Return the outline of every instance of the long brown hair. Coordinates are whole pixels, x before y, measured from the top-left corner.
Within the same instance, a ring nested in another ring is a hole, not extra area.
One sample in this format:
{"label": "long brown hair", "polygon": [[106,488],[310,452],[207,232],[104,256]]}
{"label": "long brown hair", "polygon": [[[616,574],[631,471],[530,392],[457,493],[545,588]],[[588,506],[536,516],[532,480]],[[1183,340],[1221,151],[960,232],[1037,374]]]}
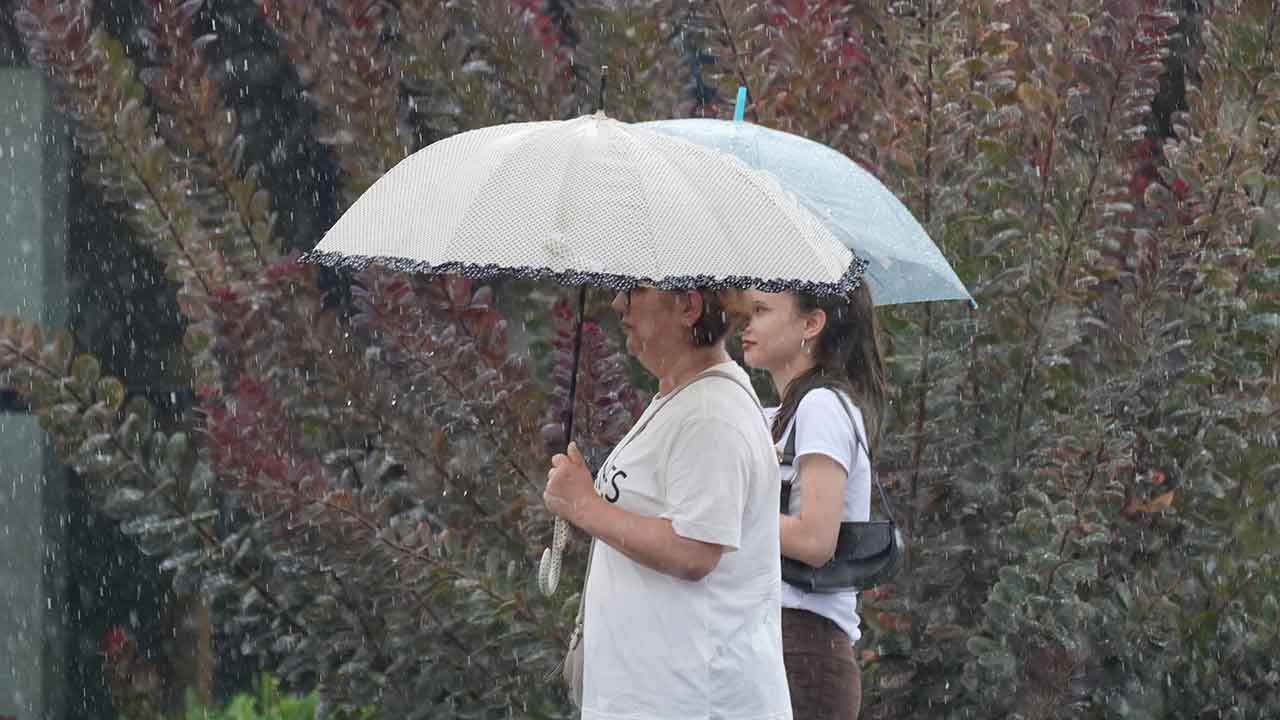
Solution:
{"label": "long brown hair", "polygon": [[870,451],[875,449],[880,439],[880,426],[887,399],[886,371],[878,321],[866,281],[848,294],[821,297],[800,293],[793,293],[801,313],[822,309],[826,315],[825,327],[815,339],[812,353],[815,366],[792,380],[787,388],[778,388],[781,398],[781,405],[774,419],[772,430],[775,442],[779,441],[796,411],[801,398],[811,389],[823,387],[844,391],[861,411]]}

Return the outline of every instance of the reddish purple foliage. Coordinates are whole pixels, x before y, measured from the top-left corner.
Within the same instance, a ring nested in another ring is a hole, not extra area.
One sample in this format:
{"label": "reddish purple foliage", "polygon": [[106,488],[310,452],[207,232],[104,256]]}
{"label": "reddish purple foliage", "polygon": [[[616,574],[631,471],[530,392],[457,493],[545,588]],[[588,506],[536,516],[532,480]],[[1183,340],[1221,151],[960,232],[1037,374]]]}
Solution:
{"label": "reddish purple foliage", "polygon": [[[597,455],[619,441],[643,410],[643,403],[638,393],[626,376],[627,359],[597,322],[585,321],[582,330],[582,342],[575,408],[575,438],[588,438],[594,445],[589,449]],[[571,302],[562,298],[553,308],[554,329],[553,336],[552,400],[543,427],[543,436],[549,445],[558,449],[564,444],[563,421],[568,401],[568,390],[571,376],[576,313]]]}
{"label": "reddish purple foliage", "polygon": [[298,461],[295,452],[295,435],[283,405],[268,385],[243,374],[232,393],[215,403],[207,403],[201,408],[206,418],[204,431],[208,437],[211,460],[221,476],[249,493],[254,503],[262,507],[271,507],[283,502],[315,499],[322,493],[324,486],[322,469],[316,461]]}

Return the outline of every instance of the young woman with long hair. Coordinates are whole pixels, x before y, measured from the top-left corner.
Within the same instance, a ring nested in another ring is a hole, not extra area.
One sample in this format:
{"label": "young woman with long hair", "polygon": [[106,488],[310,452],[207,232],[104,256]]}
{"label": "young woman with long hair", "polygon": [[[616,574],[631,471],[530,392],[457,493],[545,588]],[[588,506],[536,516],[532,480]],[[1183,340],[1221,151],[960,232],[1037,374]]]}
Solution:
{"label": "young woman with long hair", "polygon": [[[818,297],[803,294],[747,292],[751,320],[742,333],[745,364],[770,373],[781,404],[767,410],[779,459],[794,432],[794,458],[785,458],[782,469],[783,495],[780,522],[781,555],[819,568],[834,555],[840,523],[870,519],[871,465],[887,395],[886,374],[878,323],[866,283],[846,296]],[[861,678],[853,647],[859,637],[856,592],[810,593],[784,581],[782,599],[784,661],[795,720],[856,719],[861,701]]]}

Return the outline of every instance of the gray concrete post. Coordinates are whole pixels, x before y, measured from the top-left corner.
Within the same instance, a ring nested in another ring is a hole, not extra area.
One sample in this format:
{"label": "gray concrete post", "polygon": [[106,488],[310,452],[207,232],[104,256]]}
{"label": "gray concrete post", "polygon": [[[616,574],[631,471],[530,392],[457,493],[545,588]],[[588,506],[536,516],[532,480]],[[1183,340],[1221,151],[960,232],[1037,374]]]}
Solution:
{"label": "gray concrete post", "polygon": [[[61,538],[64,523],[63,476],[53,461],[49,443],[32,416],[13,407],[0,409],[0,715],[26,720],[57,720],[63,716],[64,624],[61,617],[66,574]],[[13,314],[53,329],[64,325],[67,316],[65,271],[68,137],[63,120],[52,109],[46,83],[38,71],[0,67],[0,314]]]}

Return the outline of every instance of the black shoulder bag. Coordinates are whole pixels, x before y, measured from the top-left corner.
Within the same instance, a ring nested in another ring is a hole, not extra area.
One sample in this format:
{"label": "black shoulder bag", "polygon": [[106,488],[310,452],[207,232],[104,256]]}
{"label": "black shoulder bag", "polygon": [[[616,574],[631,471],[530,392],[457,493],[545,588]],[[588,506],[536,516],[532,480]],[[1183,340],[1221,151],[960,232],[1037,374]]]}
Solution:
{"label": "black shoulder bag", "polygon": [[[844,397],[837,391],[837,395],[849,416],[859,446],[866,451],[873,479],[879,492],[883,509],[889,519],[885,521],[848,521],[840,524],[834,556],[821,567],[815,568],[797,560],[782,557],[782,579],[806,592],[833,593],[868,589],[883,583],[895,575],[900,565],[905,542],[893,518],[891,505],[874,469],[874,460],[868,444],[863,440]],[[794,421],[779,462],[783,466],[792,466],[796,453],[795,425]],[[781,489],[781,514],[788,514],[791,484],[783,482]]]}

